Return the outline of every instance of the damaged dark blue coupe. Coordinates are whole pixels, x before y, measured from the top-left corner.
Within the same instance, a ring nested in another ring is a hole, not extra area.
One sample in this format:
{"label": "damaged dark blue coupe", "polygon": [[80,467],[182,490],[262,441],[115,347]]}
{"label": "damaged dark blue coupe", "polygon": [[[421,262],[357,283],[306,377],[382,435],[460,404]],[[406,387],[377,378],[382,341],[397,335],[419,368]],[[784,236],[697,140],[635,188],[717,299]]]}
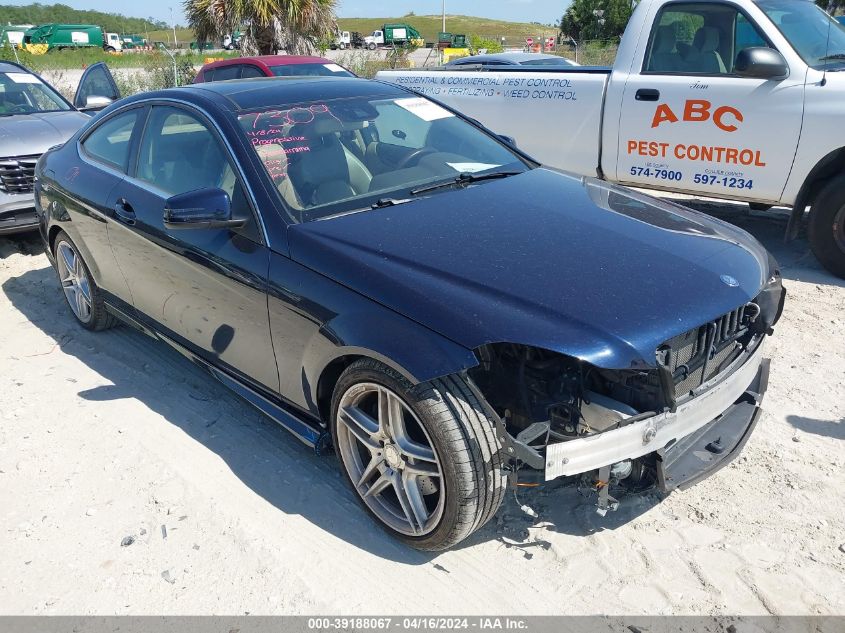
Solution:
{"label": "damaged dark blue coupe", "polygon": [[729,462],[741,449],[757,422],[769,372],[763,344],[782,312],[784,293],[777,265],[760,244],[738,228],[695,212],[618,187],[544,168],[500,138],[448,108],[395,86],[355,78],[226,81],[140,95],[112,104],[61,147],[48,151],[38,163],[36,189],[41,232],[74,319],[92,331],[125,322],[174,347],[319,452],[335,451],[346,478],[364,506],[385,529],[415,548],[434,550],[455,545],[495,515],[508,486],[575,476],[595,490],[600,513],[615,508],[615,490],[686,487]]}

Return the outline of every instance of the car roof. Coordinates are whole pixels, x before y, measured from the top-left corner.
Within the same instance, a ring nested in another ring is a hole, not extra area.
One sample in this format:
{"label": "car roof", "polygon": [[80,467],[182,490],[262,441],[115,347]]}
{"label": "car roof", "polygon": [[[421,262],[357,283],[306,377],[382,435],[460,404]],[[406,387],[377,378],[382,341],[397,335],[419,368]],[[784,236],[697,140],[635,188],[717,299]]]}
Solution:
{"label": "car roof", "polygon": [[17,64],[13,62],[0,61],[0,72],[9,73],[7,72],[19,73],[34,74],[24,67]]}
{"label": "car roof", "polygon": [[331,60],[316,56],[275,55],[264,55],[262,56],[252,56],[226,59],[212,62],[203,66],[203,70],[208,69],[232,65],[258,62],[267,66],[291,65],[300,64],[324,64],[331,63]]}
{"label": "car roof", "polygon": [[527,61],[531,61],[541,59],[562,59],[558,56],[540,53],[510,52],[503,53],[478,55],[460,58],[455,62],[464,64],[468,63],[501,62],[516,64],[520,64]]}
{"label": "car roof", "polygon": [[166,91],[169,95],[176,94],[184,96],[186,92],[193,92],[199,96],[208,96],[208,92],[222,96],[237,110],[254,110],[269,107],[290,105],[307,102],[324,101],[361,96],[390,98],[407,95],[408,91],[396,86],[382,82],[352,77],[324,77],[283,77],[247,79],[193,84],[183,87]]}

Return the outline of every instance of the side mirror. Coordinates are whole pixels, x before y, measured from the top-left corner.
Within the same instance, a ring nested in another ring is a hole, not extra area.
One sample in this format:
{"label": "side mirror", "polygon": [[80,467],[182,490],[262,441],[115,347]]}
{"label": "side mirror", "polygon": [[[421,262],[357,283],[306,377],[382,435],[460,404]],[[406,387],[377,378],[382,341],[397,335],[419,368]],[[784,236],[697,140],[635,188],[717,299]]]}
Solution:
{"label": "side mirror", "polygon": [[515,138],[506,135],[498,134],[497,136],[500,140],[516,149],[517,145]]}
{"label": "side mirror", "polygon": [[97,111],[107,107],[113,103],[113,99],[105,96],[98,96],[92,95],[87,97],[86,98],[85,103],[81,110],[86,111]]}
{"label": "side mirror", "polygon": [[779,80],[785,79],[789,74],[789,68],[783,56],[776,50],[764,47],[750,47],[744,49],[738,54],[735,65],[735,73],[741,76],[753,78]]}
{"label": "side mirror", "polygon": [[231,203],[228,193],[218,188],[208,188],[188,192],[171,197],[166,201],[163,220],[165,228],[174,230],[179,229],[238,228],[245,225],[246,219],[232,219]]}

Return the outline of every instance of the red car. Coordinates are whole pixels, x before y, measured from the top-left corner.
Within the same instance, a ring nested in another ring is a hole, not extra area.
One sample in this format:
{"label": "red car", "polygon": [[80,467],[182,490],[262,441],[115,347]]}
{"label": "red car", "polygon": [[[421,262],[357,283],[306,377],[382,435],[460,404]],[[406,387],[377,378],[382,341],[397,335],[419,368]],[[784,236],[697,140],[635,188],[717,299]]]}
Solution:
{"label": "red car", "polygon": [[234,58],[215,62],[204,65],[195,78],[194,83],[198,83],[246,78],[298,76],[320,76],[355,77],[353,73],[325,58],[312,56],[272,55],[262,56]]}

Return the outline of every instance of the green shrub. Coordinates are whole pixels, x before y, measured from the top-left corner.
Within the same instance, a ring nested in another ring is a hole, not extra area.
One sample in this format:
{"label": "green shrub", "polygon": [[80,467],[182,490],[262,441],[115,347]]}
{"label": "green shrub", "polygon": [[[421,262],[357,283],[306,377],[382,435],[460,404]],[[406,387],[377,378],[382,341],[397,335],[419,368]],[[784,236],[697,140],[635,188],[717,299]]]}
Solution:
{"label": "green shrub", "polygon": [[499,53],[503,51],[500,41],[475,35],[469,35],[469,47],[474,55],[476,53],[481,49],[485,49],[490,54]]}

